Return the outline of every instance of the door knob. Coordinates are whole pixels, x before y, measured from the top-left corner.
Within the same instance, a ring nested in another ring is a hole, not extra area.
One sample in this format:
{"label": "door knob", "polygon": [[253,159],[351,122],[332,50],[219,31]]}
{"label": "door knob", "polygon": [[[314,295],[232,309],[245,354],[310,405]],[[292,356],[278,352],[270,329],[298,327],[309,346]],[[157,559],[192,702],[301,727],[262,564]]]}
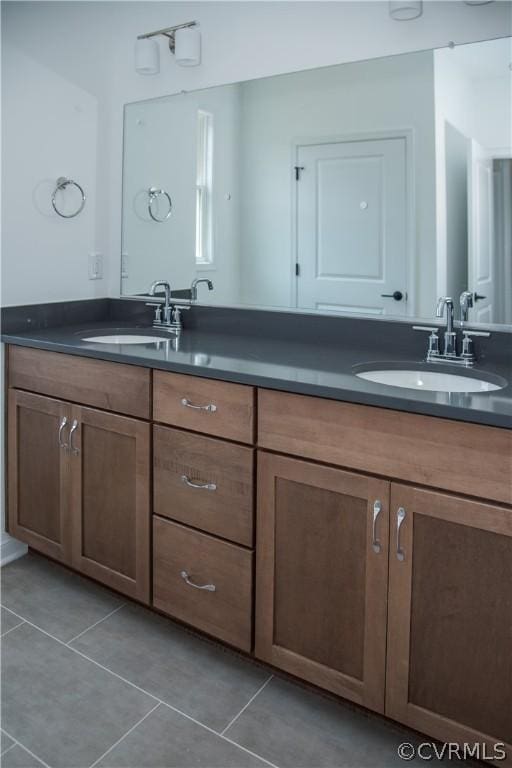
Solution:
{"label": "door knob", "polygon": [[401,301],[403,298],[403,294],[401,291],[397,290],[390,294],[381,294],[381,297],[392,298],[396,301]]}

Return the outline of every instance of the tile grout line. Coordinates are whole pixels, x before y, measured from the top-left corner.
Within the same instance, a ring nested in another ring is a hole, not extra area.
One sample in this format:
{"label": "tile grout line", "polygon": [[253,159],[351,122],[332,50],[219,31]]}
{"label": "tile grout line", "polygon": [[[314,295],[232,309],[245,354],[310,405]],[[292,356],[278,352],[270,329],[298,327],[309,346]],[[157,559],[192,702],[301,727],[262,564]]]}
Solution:
{"label": "tile grout line", "polygon": [[[10,751],[17,746],[18,746],[16,742],[14,742],[2,752],[0,754],[0,758],[2,758]],[[7,736],[7,732],[3,731],[5,732]],[[1,759],[0,762],[1,764]]]}
{"label": "tile grout line", "polygon": [[109,613],[105,616],[94,623],[88,627],[71,639],[65,643],[68,647],[73,642],[80,638],[83,635],[113,615],[126,605],[126,603],[122,603],[122,604]]}
{"label": "tile grout line", "polygon": [[9,749],[4,752],[1,756],[2,757],[15,746],[18,746],[23,749],[39,762],[46,768],[50,768],[50,766],[41,758],[33,752],[17,739],[9,732],[2,728],[2,729],[15,743]]}
{"label": "tile grout line", "polygon": [[265,763],[273,768],[278,768],[277,766],[269,761],[265,758],[231,739],[228,737],[201,722],[170,704],[162,700],[162,705],[174,711],[213,734],[219,738],[235,746],[245,752]]}
{"label": "tile grout line", "polygon": [[5,637],[8,634],[24,624],[25,622],[26,624],[25,620],[23,620],[21,621],[13,627],[12,627],[1,634],[0,637],[1,638]]}
{"label": "tile grout line", "polygon": [[253,695],[241,710],[235,716],[228,724],[219,735],[224,736],[229,729],[239,718],[243,713],[252,703],[256,698],[264,689],[267,685],[273,678],[273,674],[271,674],[267,680],[263,684]]}
{"label": "tile grout line", "polygon": [[95,768],[100,761],[104,758],[116,747],[133,731],[140,725],[157,709],[162,705],[159,701],[155,706],[128,730],[101,755],[91,764],[89,768]]}
{"label": "tile grout line", "polygon": [[[142,688],[136,684],[124,678],[115,672],[109,669],[97,661],[87,656],[87,655],[58,638],[27,619],[25,619],[25,623],[53,640],[68,650],[85,659],[134,688],[135,688],[159,703],[164,703],[157,697]],[[21,618],[23,618],[17,614],[13,614]],[[12,610],[11,613],[15,613]]]}
{"label": "tile grout line", "polygon": [[[99,668],[130,686],[138,690],[155,701],[165,706],[218,737],[224,740],[265,763],[273,768],[278,768],[277,766],[258,754],[239,744],[228,737],[222,734],[174,706],[160,699],[156,696],[101,664],[95,660],[89,657],[82,652],[68,645],[63,641],[44,630],[29,620],[24,619],[25,624],[32,627],[56,642],[65,648],[92,663]],[[10,609],[6,609],[21,619],[22,617]]]}

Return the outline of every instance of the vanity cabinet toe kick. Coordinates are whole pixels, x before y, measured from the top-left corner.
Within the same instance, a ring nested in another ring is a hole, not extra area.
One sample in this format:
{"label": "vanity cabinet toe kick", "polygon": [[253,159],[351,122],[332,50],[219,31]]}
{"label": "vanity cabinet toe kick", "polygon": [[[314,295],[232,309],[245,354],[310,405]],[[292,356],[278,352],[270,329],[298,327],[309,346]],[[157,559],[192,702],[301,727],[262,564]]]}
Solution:
{"label": "vanity cabinet toe kick", "polygon": [[491,757],[502,741],[507,757],[498,764],[512,765],[512,457],[512,430],[254,388],[249,386],[12,346],[8,355],[8,531],[35,549],[127,595],[296,676],[440,740],[480,745],[480,756]]}

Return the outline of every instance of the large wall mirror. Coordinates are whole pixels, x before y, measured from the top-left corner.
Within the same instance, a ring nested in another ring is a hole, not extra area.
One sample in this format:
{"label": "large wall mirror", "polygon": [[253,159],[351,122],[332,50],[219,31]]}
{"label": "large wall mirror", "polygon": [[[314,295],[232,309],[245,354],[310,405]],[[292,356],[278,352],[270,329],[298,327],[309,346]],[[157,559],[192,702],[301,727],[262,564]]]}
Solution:
{"label": "large wall mirror", "polygon": [[129,104],[125,106],[121,294],[146,294],[153,279],[168,279],[174,291],[188,288],[195,277],[213,281],[214,291],[199,294],[201,303],[401,317],[432,318],[437,297],[472,292],[471,322],[512,324],[512,37],[484,42],[315,69]]}

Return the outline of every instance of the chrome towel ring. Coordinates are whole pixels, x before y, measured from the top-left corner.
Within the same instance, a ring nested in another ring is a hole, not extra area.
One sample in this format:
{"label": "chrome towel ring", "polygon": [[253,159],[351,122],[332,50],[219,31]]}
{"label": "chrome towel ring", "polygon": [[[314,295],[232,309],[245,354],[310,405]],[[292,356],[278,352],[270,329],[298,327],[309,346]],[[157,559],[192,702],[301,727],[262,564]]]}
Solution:
{"label": "chrome towel ring", "polygon": [[[63,177],[59,177],[57,180],[55,189],[52,196],[52,205],[56,213],[63,218],[72,218],[77,216],[84,209],[86,198],[83,188],[74,180]],[[65,189],[66,187],[71,185],[76,187],[79,191],[81,195],[81,202],[79,208],[74,212],[70,214],[63,214],[58,208],[56,202],[56,197],[58,192]]]}
{"label": "chrome towel ring", "polygon": [[[148,190],[148,212],[150,216],[155,222],[162,223],[169,218],[172,212],[173,205],[172,200],[169,194],[166,190],[162,189],[158,189],[154,187],[150,187]],[[161,195],[166,196],[168,203],[169,209],[166,215],[162,218],[158,218],[154,213],[152,209],[153,204],[157,199]]]}

